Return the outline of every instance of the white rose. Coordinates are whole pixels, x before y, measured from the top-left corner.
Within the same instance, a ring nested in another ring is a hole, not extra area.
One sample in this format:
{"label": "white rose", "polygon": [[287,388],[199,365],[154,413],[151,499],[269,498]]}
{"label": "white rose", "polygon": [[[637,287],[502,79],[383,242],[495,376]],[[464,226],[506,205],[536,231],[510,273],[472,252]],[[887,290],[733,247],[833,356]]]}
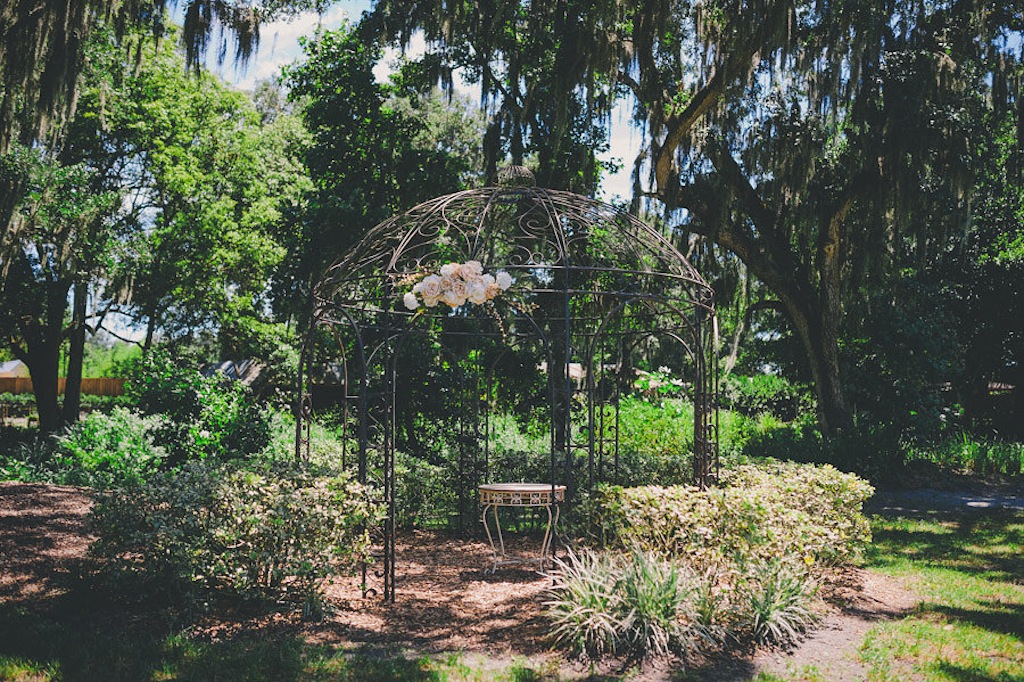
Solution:
{"label": "white rose", "polygon": [[453,279],[441,299],[452,308],[462,306],[466,301],[468,296],[468,288],[466,282],[460,279]]}
{"label": "white rose", "polygon": [[436,275],[430,275],[417,284],[412,290],[416,293],[421,293],[424,304],[428,307],[435,307],[443,291],[442,282],[442,278]]}
{"label": "white rose", "polygon": [[405,294],[403,298],[403,302],[406,308],[410,310],[414,310],[419,307],[419,301],[414,293],[409,292]]}
{"label": "white rose", "polygon": [[477,305],[485,303],[488,299],[487,291],[487,287],[482,278],[476,278],[467,284],[467,297],[469,301]]}
{"label": "white rose", "polygon": [[514,280],[507,272],[502,270],[496,274],[496,282],[499,288],[503,291],[507,290],[514,282]]}
{"label": "white rose", "polygon": [[488,300],[492,299],[500,293],[500,288],[497,284],[494,277],[488,273],[482,276],[481,281],[485,289],[485,295]]}
{"label": "white rose", "polygon": [[465,263],[461,271],[463,277],[472,276],[480,276],[483,272],[482,264],[478,261],[474,260],[470,260]]}
{"label": "white rose", "polygon": [[457,263],[447,263],[440,268],[440,273],[443,278],[453,278],[458,276],[461,272],[462,266]]}

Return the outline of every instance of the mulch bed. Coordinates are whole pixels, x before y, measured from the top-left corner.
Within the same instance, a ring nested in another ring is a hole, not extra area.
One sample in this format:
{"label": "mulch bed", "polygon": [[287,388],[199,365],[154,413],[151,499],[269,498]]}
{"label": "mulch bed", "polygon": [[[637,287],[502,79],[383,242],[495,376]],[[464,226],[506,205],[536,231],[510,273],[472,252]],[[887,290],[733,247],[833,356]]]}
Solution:
{"label": "mulch bed", "polygon": [[[491,558],[490,546],[484,541],[457,539],[440,532],[417,531],[400,534],[397,546],[396,603],[386,604],[378,597],[363,598],[358,577],[340,579],[326,588],[330,612],[323,623],[303,623],[297,612],[269,613],[265,610],[235,609],[199,617],[190,629],[193,635],[207,640],[273,631],[302,632],[313,641],[334,644],[378,644],[412,646],[421,651],[483,651],[496,654],[530,655],[547,650],[541,613],[546,590],[552,579],[528,568],[506,567],[492,575],[484,574]],[[66,594],[93,538],[87,529],[87,516],[92,503],[86,488],[0,481],[0,602],[40,606]],[[507,537],[512,550],[537,551],[540,539]],[[371,573],[370,587],[381,587]]]}
{"label": "mulch bed", "polygon": [[17,602],[53,596],[63,591],[61,577],[66,576],[71,567],[84,557],[87,547],[95,538],[87,532],[85,521],[92,503],[87,490],[75,487],[0,481],[0,602]]}

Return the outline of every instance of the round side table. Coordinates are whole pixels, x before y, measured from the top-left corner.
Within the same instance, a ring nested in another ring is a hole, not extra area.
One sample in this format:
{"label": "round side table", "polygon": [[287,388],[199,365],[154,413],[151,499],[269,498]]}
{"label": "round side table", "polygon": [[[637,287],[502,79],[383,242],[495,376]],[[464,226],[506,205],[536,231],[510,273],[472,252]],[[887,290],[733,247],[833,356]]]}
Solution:
{"label": "round side table", "polygon": [[[481,519],[494,555],[493,565],[484,572],[494,573],[500,565],[537,562],[542,571],[547,560],[560,510],[558,505],[565,500],[566,487],[562,485],[553,485],[541,483],[496,483],[479,486],[480,500],[482,507]],[[543,507],[547,514],[547,523],[539,557],[511,557],[507,554],[500,525],[498,509],[501,507]],[[493,515],[497,538],[497,546],[487,519],[489,512]]]}

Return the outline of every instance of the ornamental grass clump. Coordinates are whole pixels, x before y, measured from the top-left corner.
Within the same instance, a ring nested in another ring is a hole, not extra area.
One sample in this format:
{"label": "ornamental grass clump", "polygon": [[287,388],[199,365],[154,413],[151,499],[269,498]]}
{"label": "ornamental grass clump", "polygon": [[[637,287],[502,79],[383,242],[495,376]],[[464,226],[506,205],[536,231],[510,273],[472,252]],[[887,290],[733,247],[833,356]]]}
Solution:
{"label": "ornamental grass clump", "polygon": [[603,551],[583,550],[570,553],[565,560],[556,560],[556,582],[545,603],[547,615],[552,624],[551,635],[556,646],[569,649],[581,657],[595,659],[608,655],[619,655],[634,661],[704,648],[717,637],[702,621],[702,596],[708,591],[699,577],[681,566],[642,551],[624,554]]}
{"label": "ornamental grass clump", "polygon": [[716,651],[731,641],[781,645],[791,644],[817,620],[819,603],[815,582],[799,564],[781,560],[747,565],[723,566],[697,574],[681,560],[667,560],[652,553],[638,550],[628,553],[600,550],[571,551],[565,560],[556,560],[556,582],[545,604],[555,646],[564,648],[583,658],[596,659],[609,655],[637,661],[669,655],[691,657]]}
{"label": "ornamental grass clump", "polygon": [[760,643],[777,644],[789,644],[798,640],[801,634],[818,620],[820,614],[813,608],[816,603],[817,586],[799,566],[792,563],[777,559],[754,567],[742,582],[739,592],[744,603],[741,608],[746,620],[742,625],[754,640]]}
{"label": "ornamental grass clump", "polygon": [[565,560],[556,558],[557,584],[546,603],[547,613],[553,625],[551,635],[556,645],[569,649],[582,656],[599,658],[606,654],[613,654],[618,650],[622,625],[620,619],[623,611],[622,596],[617,589],[620,569],[616,555],[590,551],[570,552]]}
{"label": "ornamental grass clump", "polygon": [[684,613],[691,604],[691,586],[676,565],[659,559],[646,552],[634,552],[626,562],[620,578],[619,589],[623,597],[622,601],[627,610],[621,619],[621,634],[622,648],[629,656],[642,659],[651,656],[663,656],[673,651],[686,650],[687,625],[693,622],[692,617]]}

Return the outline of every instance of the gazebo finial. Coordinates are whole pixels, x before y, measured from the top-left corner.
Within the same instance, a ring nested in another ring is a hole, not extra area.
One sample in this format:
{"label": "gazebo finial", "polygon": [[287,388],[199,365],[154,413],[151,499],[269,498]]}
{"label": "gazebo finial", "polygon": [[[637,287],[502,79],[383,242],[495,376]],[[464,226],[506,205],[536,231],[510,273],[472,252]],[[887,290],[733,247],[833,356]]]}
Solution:
{"label": "gazebo finial", "polygon": [[524,166],[516,165],[508,165],[498,170],[497,175],[497,182],[498,186],[507,188],[520,187],[531,187],[536,186],[536,180],[533,172]]}

